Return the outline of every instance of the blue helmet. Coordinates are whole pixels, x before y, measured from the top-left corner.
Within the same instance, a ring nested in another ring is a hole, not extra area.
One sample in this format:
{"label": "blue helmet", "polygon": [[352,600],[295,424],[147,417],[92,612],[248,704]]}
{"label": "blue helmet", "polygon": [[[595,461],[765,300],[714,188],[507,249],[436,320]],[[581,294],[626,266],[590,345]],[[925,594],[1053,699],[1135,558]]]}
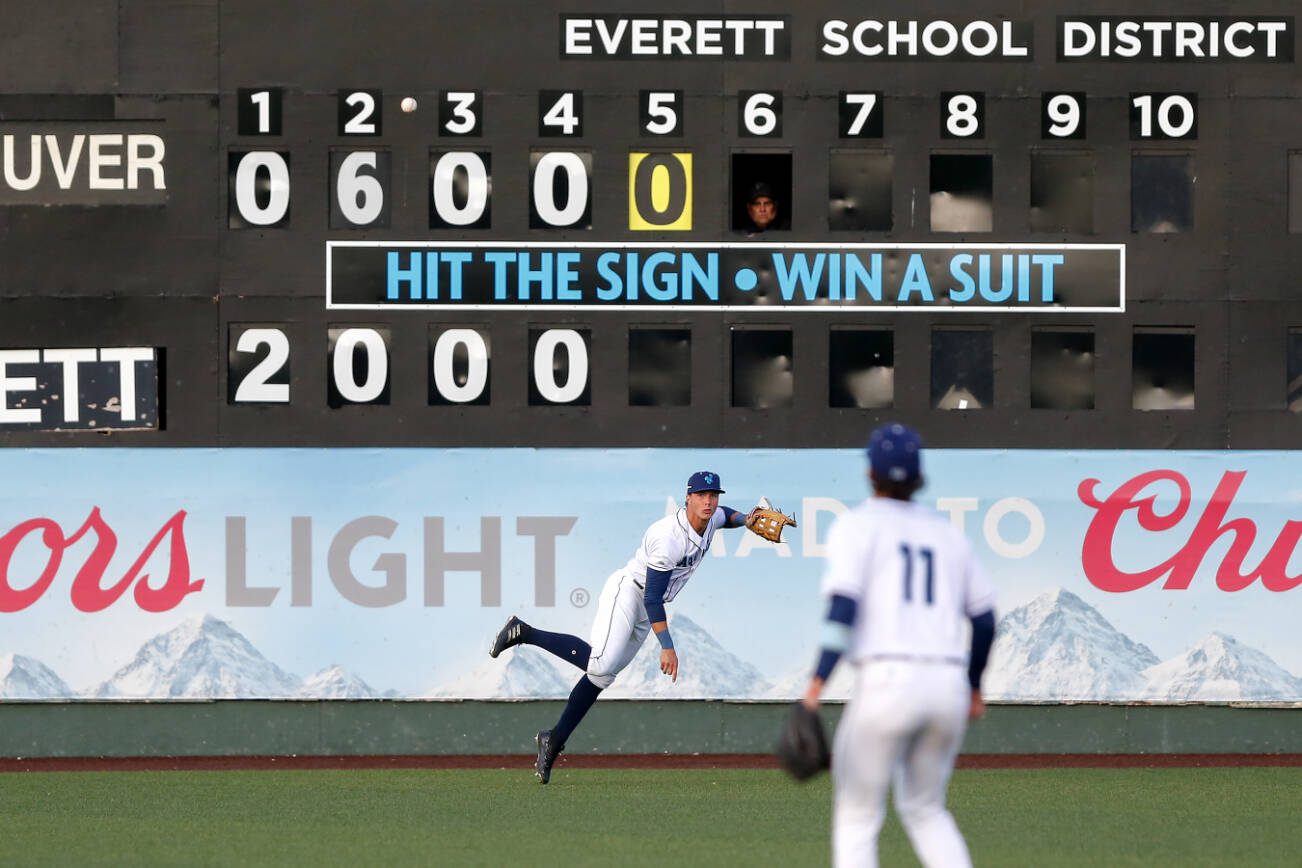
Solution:
{"label": "blue helmet", "polygon": [[687,483],[687,493],[706,492],[711,491],[725,494],[719,474],[708,471],[699,471],[691,475]]}
{"label": "blue helmet", "polygon": [[873,474],[879,481],[908,482],[921,478],[921,455],[922,441],[916,431],[900,423],[889,423],[873,431],[866,450]]}

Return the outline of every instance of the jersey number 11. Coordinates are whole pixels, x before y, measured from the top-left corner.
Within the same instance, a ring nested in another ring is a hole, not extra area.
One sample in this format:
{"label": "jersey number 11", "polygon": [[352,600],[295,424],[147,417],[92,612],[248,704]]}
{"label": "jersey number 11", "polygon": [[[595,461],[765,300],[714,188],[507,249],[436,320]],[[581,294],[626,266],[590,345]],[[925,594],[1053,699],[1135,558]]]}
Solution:
{"label": "jersey number 11", "polygon": [[[914,550],[909,544],[905,543],[900,545],[900,551],[904,560],[903,587],[904,601],[911,602],[913,598]],[[932,605],[934,601],[934,573],[933,552],[929,547],[918,548],[917,557],[925,564],[925,605]]]}

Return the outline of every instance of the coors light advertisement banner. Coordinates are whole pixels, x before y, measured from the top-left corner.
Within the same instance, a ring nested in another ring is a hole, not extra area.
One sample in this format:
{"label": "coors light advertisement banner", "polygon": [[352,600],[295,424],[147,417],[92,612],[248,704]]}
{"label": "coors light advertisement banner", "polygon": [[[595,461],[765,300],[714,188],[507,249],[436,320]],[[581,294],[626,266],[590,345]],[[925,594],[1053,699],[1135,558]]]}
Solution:
{"label": "coors light advertisement banner", "polygon": [[[678,508],[688,475],[704,468],[721,474],[726,505],[746,511],[763,496],[798,516],[800,527],[779,547],[739,529],[720,533],[694,577],[668,609],[682,668],[677,684],[660,675],[652,641],[606,693],[623,698],[787,699],[798,695],[815,660],[822,610],[818,590],[828,527],[836,515],[865,496],[863,455],[855,450],[120,450],[3,450],[0,464],[0,698],[14,700],[277,698],[518,699],[566,697],[580,672],[536,648],[521,646],[491,661],[486,652],[493,635],[511,613],[548,630],[588,635],[602,583],[631,557],[649,523]],[[999,589],[999,628],[986,690],[991,700],[1041,701],[1302,703],[1302,645],[1297,639],[1302,561],[1302,456],[1267,452],[1095,452],[936,450],[926,455],[923,502],[941,511],[969,535]],[[854,671],[842,665],[829,691],[846,697]]]}

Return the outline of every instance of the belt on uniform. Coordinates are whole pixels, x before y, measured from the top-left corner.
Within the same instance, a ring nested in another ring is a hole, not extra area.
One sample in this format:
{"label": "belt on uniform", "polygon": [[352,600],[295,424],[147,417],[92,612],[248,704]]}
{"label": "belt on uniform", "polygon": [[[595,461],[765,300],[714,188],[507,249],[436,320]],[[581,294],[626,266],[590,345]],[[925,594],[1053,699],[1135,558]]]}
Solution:
{"label": "belt on uniform", "polygon": [[863,658],[864,662],[881,661],[905,662],[938,663],[954,665],[967,665],[967,660],[960,658],[917,655],[889,654],[872,655]]}
{"label": "belt on uniform", "polygon": [[633,583],[636,587],[642,590],[645,590],[645,587],[643,583],[634,578]]}

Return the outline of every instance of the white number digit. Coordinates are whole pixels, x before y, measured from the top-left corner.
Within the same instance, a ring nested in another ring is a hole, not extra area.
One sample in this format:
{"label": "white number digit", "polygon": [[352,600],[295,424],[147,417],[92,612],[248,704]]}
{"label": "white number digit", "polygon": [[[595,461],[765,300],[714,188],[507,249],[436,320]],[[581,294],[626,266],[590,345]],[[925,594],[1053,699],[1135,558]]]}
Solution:
{"label": "white number digit", "polygon": [[970,94],[958,94],[951,97],[947,104],[947,113],[946,122],[947,130],[956,137],[969,137],[978,132],[979,124],[976,116],[977,102]]}
{"label": "white number digit", "polygon": [[1152,133],[1152,97],[1148,95],[1143,95],[1132,100],[1132,105],[1139,109],[1140,117],[1140,135],[1143,137],[1149,137]]}
{"label": "white number digit", "polygon": [[[244,155],[238,164],[235,181],[237,207],[244,221],[254,225],[271,225],[280,221],[286,214],[290,203],[290,181],[288,165],[279,153],[255,151]],[[265,169],[269,177],[269,197],[266,207],[259,207],[256,198],[256,184],[258,171]]]}
{"label": "white number digit", "polygon": [[673,132],[677,126],[676,95],[672,92],[651,92],[648,96],[648,103],[647,112],[650,118],[645,126],[646,132],[657,135],[663,135]]}
{"label": "white number digit", "polygon": [[[1164,97],[1158,105],[1156,114],[1157,126],[1163,136],[1171,138],[1179,138],[1189,133],[1195,123],[1195,110],[1192,102],[1185,96],[1177,94]],[[1145,138],[1153,136],[1153,96],[1145,94],[1132,99],[1132,105],[1140,111],[1140,136]],[[1173,113],[1178,110],[1181,115],[1177,123],[1173,118]]]}
{"label": "white number digit", "polygon": [[258,133],[268,133],[270,130],[270,91],[260,91],[250,94],[250,100],[258,109]]}
{"label": "white number digit", "polygon": [[476,117],[472,107],[475,101],[475,92],[447,92],[446,97],[451,105],[452,119],[445,124],[445,129],[449,132],[457,135],[470,133],[476,126]]}
{"label": "white number digit", "polygon": [[767,135],[775,130],[777,123],[777,116],[771,106],[775,103],[776,99],[774,95],[769,93],[758,93],[750,96],[744,105],[743,114],[744,124],[749,133],[760,136]]}
{"label": "white number digit", "polygon": [[870,117],[877,103],[877,95],[873,93],[846,93],[845,100],[848,105],[856,105],[860,107],[846,133],[850,136],[856,136],[861,133]]}
{"label": "white number digit", "polygon": [[376,124],[370,120],[375,111],[375,100],[371,94],[364,92],[354,92],[346,98],[345,103],[350,106],[358,108],[357,112],[345,125],[344,134],[374,135],[376,131]]}
{"label": "white number digit", "polygon": [[[473,224],[481,218],[488,203],[489,188],[487,172],[481,156],[472,152],[449,152],[440,157],[436,164],[431,181],[434,206],[437,213],[444,222],[456,226]],[[458,207],[454,198],[455,174],[459,168],[467,175],[467,196],[464,206]]]}
{"label": "white number digit", "polygon": [[[588,361],[586,347],[580,333],[569,329],[551,329],[541,335],[535,348],[533,362],[535,384],[540,394],[548,401],[554,403],[570,403],[581,395],[586,385],[588,374]],[[554,366],[557,349],[563,345],[568,353],[568,378],[563,385],[556,384]]]}
{"label": "white number digit", "polygon": [[241,334],[236,346],[237,353],[255,353],[262,345],[268,348],[267,355],[252,368],[237,388],[234,401],[244,403],[289,403],[289,383],[273,384],[267,381],[282,369],[289,360],[289,342],[284,332],[278,329],[249,329]]}
{"label": "white number digit", "polygon": [[[472,402],[481,396],[487,384],[489,359],[487,346],[482,335],[473,329],[449,329],[439,336],[435,346],[432,365],[436,389],[443,398],[454,403]],[[458,345],[464,346],[467,354],[468,366],[466,382],[462,385],[457,384],[453,369],[454,352]]]}
{"label": "white number digit", "polygon": [[574,92],[563,92],[544,116],[543,125],[558,127],[564,135],[572,135],[579,125],[579,119],[575,111]]}
{"label": "white number digit", "polygon": [[[548,152],[540,158],[535,171],[533,193],[535,209],[544,222],[552,226],[562,227],[574,225],[583,215],[586,209],[588,194],[588,181],[586,169],[578,154],[571,152]],[[555,192],[554,177],[557,170],[565,172],[568,182],[568,200],[559,209],[554,200]]]}
{"label": "white number digit", "polygon": [[376,152],[361,151],[348,154],[340,166],[336,186],[336,197],[341,212],[348,221],[356,225],[367,225],[373,222],[381,215],[384,205],[384,189],[375,176],[361,173],[362,168],[376,169],[378,161]]}
{"label": "white number digit", "polygon": [[[1193,127],[1195,116],[1193,105],[1189,99],[1181,95],[1173,95],[1164,99],[1159,105],[1157,118],[1159,127],[1165,135],[1174,138],[1179,138],[1187,134]],[[1176,109],[1180,110],[1180,120],[1178,124],[1172,121],[1172,112]]]}
{"label": "white number digit", "polygon": [[[382,336],[373,329],[361,328],[350,328],[342,331],[336,341],[332,369],[333,378],[338,391],[345,400],[355,403],[368,403],[381,395],[387,382],[387,350]],[[359,345],[364,349],[367,359],[367,381],[358,385],[354,376],[353,358],[355,350]]]}
{"label": "white number digit", "polygon": [[1048,103],[1046,112],[1051,123],[1048,128],[1050,134],[1057,137],[1065,137],[1074,134],[1079,127],[1081,120],[1080,106],[1076,98],[1067,94],[1060,94],[1051,98]]}

